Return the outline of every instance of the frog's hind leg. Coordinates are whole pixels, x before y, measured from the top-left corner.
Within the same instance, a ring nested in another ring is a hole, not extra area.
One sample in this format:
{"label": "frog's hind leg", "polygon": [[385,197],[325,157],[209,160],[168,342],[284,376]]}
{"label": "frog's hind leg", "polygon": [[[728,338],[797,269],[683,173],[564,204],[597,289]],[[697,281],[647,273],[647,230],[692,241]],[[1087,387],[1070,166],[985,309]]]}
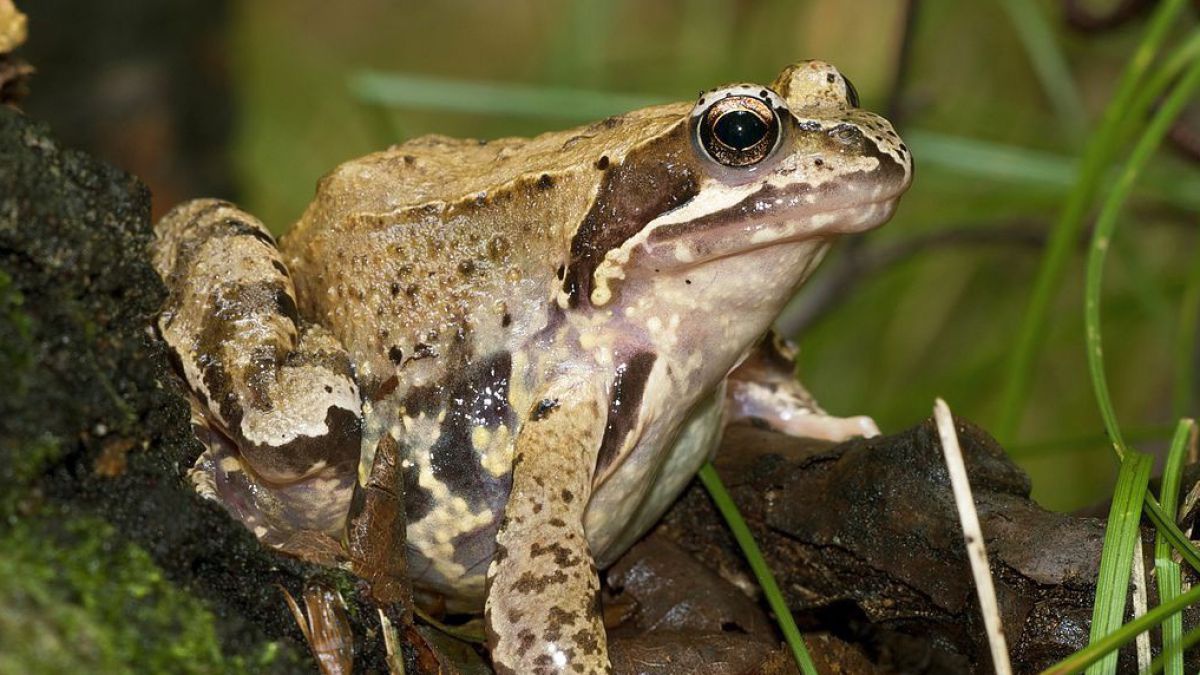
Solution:
{"label": "frog's hind leg", "polygon": [[209,450],[198,461],[193,478],[204,495],[215,498],[266,542],[287,550],[287,542],[311,532],[337,537],[347,512],[356,477],[361,431],[361,404],[349,356],[337,340],[321,327],[303,323],[297,313],[294,287],[272,238],[259,221],[228,203],[215,200],[197,200],[175,208],[156,225],[152,260],[170,292],[157,324],[195,401],[194,408],[198,434]]}
{"label": "frog's hind leg", "polygon": [[320,475],[285,486],[264,485],[240,460],[236,446],[224,433],[213,427],[197,399],[191,396],[193,431],[206,448],[187,475],[197,492],[202,496],[215,501],[256,535],[263,544],[317,564],[334,565],[340,558],[339,535],[344,521],[346,505],[354,492],[354,475]]}
{"label": "frog's hind leg", "polygon": [[742,363],[729,375],[726,401],[727,421],[731,423],[742,421],[766,427],[792,436],[821,439],[839,442],[855,436],[876,436],[880,433],[874,421],[868,416],[836,417],[828,414],[819,406],[814,398],[797,379],[795,373],[796,346],[770,330]]}

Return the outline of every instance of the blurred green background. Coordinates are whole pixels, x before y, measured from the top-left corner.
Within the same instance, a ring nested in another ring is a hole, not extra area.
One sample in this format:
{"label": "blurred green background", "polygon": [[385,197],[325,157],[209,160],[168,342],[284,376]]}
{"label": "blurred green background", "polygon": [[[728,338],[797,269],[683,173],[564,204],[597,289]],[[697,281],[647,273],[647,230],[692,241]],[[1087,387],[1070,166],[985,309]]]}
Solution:
{"label": "blurred green background", "polygon": [[[76,66],[115,77],[99,63],[81,66],[86,44],[118,44],[117,73],[158,83],[174,126],[149,137],[148,102],[128,94],[107,118],[109,140],[91,147],[150,180],[158,214],[183,198],[213,194],[235,198],[279,232],[300,215],[318,178],[341,161],[426,133],[489,138],[529,134],[589,122],[584,92],[600,92],[598,107],[678,99],[729,81],[769,82],[782,66],[804,57],[831,61],[854,81],[866,107],[889,115],[915,152],[916,182],[889,226],[838,246],[782,320],[788,331],[800,332],[802,377],[829,411],[872,414],[885,431],[898,431],[928,417],[935,396],[944,396],[957,414],[999,433],[1000,400],[1015,332],[1025,309],[1046,231],[1072,182],[1074,163],[1143,27],[1138,19],[1104,32],[1082,32],[1066,25],[1060,3],[1028,0],[898,2],[894,0],[485,1],[418,2],[285,0],[182,3],[169,11],[148,2],[72,3],[50,0],[23,8],[31,14],[31,60],[42,69],[27,108],[73,130],[80,128],[80,83],[61,74]],[[1143,450],[1160,451],[1178,413],[1193,414],[1195,298],[1183,298],[1198,263],[1197,213],[1200,208],[1200,171],[1184,153],[1164,147],[1124,216],[1107,270],[1104,324],[1110,382],[1123,425]],[[1017,430],[1001,440],[1032,477],[1036,498],[1051,508],[1071,510],[1107,496],[1115,470],[1087,375],[1083,344],[1082,239],[1053,305],[1048,333]],[[52,8],[71,12],[82,28],[52,44],[37,19]],[[464,83],[500,85],[498,103],[474,99]],[[537,94],[563,90],[580,105],[538,104]],[[363,80],[368,72],[403,76],[400,80]],[[131,139],[113,143],[111,129],[125,130]],[[452,104],[457,91],[475,110]]]}

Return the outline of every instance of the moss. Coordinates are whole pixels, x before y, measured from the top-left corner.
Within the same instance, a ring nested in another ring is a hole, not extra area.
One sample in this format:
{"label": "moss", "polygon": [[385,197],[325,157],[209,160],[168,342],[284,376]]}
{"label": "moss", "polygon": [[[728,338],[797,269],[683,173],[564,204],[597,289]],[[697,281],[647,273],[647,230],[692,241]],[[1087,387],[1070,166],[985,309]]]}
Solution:
{"label": "moss", "polygon": [[[110,525],[94,518],[60,520],[49,516],[24,521],[0,536],[0,632],[7,646],[0,654],[0,673],[55,673],[77,668],[86,672],[253,672],[270,665],[277,655],[275,644],[265,644],[257,658],[224,657],[214,626],[215,618],[202,602],[175,587],[143,549],[119,541]],[[171,634],[171,641],[146,638]]]}
{"label": "moss", "polygon": [[163,345],[147,330],[166,291],[145,256],[151,236],[149,194],[135,178],[82,153],[61,147],[44,127],[0,105],[0,381],[0,585],[0,672],[60,672],[75,665],[85,672],[173,672],[202,671],[310,672],[315,668],[276,584],[296,592],[313,569],[262,549],[251,534],[210,503],[203,503],[185,482],[184,473],[201,449],[190,431],[188,405],[175,388]]}

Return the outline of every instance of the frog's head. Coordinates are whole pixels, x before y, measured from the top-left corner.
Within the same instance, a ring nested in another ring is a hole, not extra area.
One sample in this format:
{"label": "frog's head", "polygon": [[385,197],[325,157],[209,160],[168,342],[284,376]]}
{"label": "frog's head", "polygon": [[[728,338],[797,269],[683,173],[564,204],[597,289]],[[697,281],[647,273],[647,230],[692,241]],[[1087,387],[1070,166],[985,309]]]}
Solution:
{"label": "frog's head", "polygon": [[576,304],[585,297],[593,307],[622,305],[671,295],[668,288],[686,284],[693,295],[741,285],[741,298],[727,297],[725,303],[741,304],[779,298],[775,310],[790,295],[835,235],[867,230],[886,222],[912,178],[911,154],[886,119],[858,108],[857,94],[847,79],[829,64],[811,60],[787,67],[770,86],[737,84],[704,92],[690,109],[675,107],[676,117],[663,116],[662,126],[633,147],[609,170],[594,207],[573,241],[571,271],[564,287]]}

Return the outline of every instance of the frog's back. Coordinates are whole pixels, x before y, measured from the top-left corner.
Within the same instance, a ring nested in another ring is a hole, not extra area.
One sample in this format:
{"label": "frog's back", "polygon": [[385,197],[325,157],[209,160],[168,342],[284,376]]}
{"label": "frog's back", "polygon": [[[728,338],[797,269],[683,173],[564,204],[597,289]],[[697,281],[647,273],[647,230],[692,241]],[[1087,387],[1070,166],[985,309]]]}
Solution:
{"label": "frog's back", "polygon": [[672,103],[609,118],[584,127],[542,134],[533,138],[510,137],[487,141],[426,135],[344,163],[321,179],[313,205],[297,228],[334,222],[354,212],[382,213],[434,203],[451,204],[501,190],[519,188],[522,179],[559,176],[575,171],[604,167],[619,161],[629,149],[661,130],[664,125],[682,119],[690,106]]}
{"label": "frog's back", "polygon": [[[573,130],[544,134],[531,139],[509,138],[486,142],[429,135],[344,163],[321,180],[314,201],[280,244],[295,281],[301,314],[328,327],[352,353],[367,394],[408,362],[467,349],[475,359],[489,351],[512,347],[547,323],[558,276],[568,261],[574,230],[592,203],[604,172],[644,139],[684,116],[687,107],[678,104],[647,109]],[[441,360],[414,365],[419,381],[440,378]]]}

